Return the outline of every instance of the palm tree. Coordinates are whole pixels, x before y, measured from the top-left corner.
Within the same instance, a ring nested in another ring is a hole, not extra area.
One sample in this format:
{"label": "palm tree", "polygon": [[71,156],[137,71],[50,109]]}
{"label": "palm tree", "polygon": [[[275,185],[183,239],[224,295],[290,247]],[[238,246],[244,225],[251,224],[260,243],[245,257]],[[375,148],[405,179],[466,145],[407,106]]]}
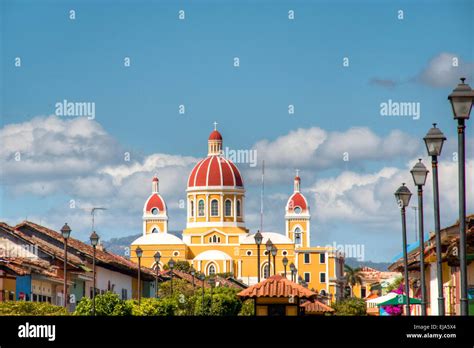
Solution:
{"label": "palm tree", "polygon": [[357,283],[358,284],[362,285],[363,281],[362,276],[362,270],[360,267],[354,268],[352,268],[346,264],[345,266],[344,264],[345,274],[345,279],[346,283],[350,286],[350,294],[352,298],[353,296],[353,285],[354,287]]}

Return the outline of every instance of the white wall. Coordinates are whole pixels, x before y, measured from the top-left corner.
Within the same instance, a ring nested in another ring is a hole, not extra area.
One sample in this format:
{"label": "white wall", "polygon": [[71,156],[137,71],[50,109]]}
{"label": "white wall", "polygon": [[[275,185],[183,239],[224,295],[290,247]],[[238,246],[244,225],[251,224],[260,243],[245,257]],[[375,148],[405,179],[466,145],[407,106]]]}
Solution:
{"label": "white wall", "polygon": [[[119,295],[120,299],[122,294],[122,289],[127,289],[127,299],[130,299],[132,295],[132,277],[121,273],[109,270],[100,266],[96,266],[96,286],[99,290],[103,291],[107,291],[109,284],[109,280],[111,288],[113,285],[113,292]],[[93,285],[92,281],[86,283],[86,296],[89,297]]]}

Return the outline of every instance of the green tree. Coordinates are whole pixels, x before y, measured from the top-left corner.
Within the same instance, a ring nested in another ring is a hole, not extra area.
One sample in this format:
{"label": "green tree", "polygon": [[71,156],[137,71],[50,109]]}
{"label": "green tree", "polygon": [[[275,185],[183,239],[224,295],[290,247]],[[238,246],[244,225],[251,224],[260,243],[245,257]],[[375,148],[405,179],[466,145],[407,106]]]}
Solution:
{"label": "green tree", "polygon": [[398,289],[403,282],[403,277],[401,276],[399,276],[391,283],[385,288],[385,292],[388,293],[394,290]]}
{"label": "green tree", "polygon": [[172,298],[165,298],[161,299],[151,298],[143,298],[138,306],[138,301],[134,300],[129,300],[127,301],[132,308],[132,315],[137,316],[171,316],[175,315],[178,308],[178,305],[176,300]]}
{"label": "green tree", "polygon": [[366,303],[363,299],[357,298],[351,297],[353,298],[342,299],[344,300],[331,304],[335,311],[335,315],[342,316],[362,316],[366,315]]}
{"label": "green tree", "polygon": [[362,277],[362,271],[360,267],[355,268],[351,268],[348,264],[344,265],[345,273],[345,280],[348,285],[349,285],[350,289],[350,296],[353,297],[353,287],[357,284],[362,285],[363,282]]}
{"label": "green tree", "polygon": [[[117,294],[111,292],[107,292],[101,295],[97,295],[95,298],[95,307],[97,316],[124,316],[132,314],[132,307],[130,302],[121,300]],[[88,298],[84,297],[78,304],[74,313],[74,315],[80,315],[84,316],[93,315],[92,304],[92,300]]]}
{"label": "green tree", "polygon": [[7,301],[5,302],[0,302],[0,316],[55,316],[66,315],[68,314],[65,308],[61,306],[56,306],[46,302],[15,301]]}
{"label": "green tree", "polygon": [[[190,297],[194,294],[194,290],[192,285],[185,280],[177,278],[173,278],[173,296],[176,296],[178,294],[182,294],[186,297]],[[162,298],[171,296],[171,280],[163,282],[159,285],[158,297]]]}
{"label": "green tree", "polygon": [[[189,262],[184,260],[178,260],[180,261],[176,261],[175,264],[174,269],[180,271],[188,273],[190,272],[191,266]],[[164,270],[169,270],[169,268],[168,264],[165,264],[163,267]]]}
{"label": "green tree", "polygon": [[203,305],[202,296],[196,295],[195,302],[195,308],[194,315],[200,315],[225,316],[237,316],[241,310],[242,306],[242,303],[236,295],[238,290],[226,287],[218,287],[213,289],[212,298],[210,289],[205,289],[204,306]]}
{"label": "green tree", "polygon": [[254,314],[254,300],[252,299],[247,299],[249,300],[245,300],[242,304],[242,307],[239,313],[237,314],[240,316],[253,316]]}

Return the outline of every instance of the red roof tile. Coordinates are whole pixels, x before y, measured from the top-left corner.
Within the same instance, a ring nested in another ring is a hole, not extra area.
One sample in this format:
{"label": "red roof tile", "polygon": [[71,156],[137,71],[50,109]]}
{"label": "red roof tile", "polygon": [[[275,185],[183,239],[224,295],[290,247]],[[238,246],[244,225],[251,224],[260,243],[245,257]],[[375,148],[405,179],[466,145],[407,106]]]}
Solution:
{"label": "red roof tile", "polygon": [[318,301],[309,301],[304,303],[300,306],[304,307],[306,313],[310,314],[311,313],[325,313],[334,312],[334,309]]}
{"label": "red roof tile", "polygon": [[264,297],[291,297],[291,296],[308,299],[313,299],[317,294],[300,285],[295,283],[280,275],[274,275],[261,282],[250,287],[238,293],[238,296],[247,298]]}

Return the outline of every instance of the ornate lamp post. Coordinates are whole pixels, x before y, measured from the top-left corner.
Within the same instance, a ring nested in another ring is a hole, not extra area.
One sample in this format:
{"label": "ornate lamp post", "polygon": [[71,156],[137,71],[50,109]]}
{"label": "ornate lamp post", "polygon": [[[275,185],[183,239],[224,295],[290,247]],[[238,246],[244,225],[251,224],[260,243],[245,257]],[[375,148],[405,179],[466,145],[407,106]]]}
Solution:
{"label": "ornate lamp post", "polygon": [[94,230],[90,236],[90,241],[93,248],[93,292],[92,297],[93,315],[95,316],[96,312],[95,309],[95,305],[96,285],[96,248],[100,239],[98,235]]}
{"label": "ornate lamp post", "polygon": [[417,187],[418,197],[418,224],[419,236],[420,268],[420,272],[422,300],[421,307],[423,317],[427,315],[426,308],[426,300],[427,296],[426,291],[425,272],[424,257],[424,232],[423,209],[423,186],[425,185],[428,172],[425,166],[421,161],[420,158],[418,164],[417,162],[411,171],[414,183]]}
{"label": "ornate lamp post", "polygon": [[216,283],[214,276],[211,275],[208,280],[208,282],[210,286],[210,307],[209,312],[211,315],[212,311],[212,307],[213,293],[213,289]]}
{"label": "ornate lamp post", "polygon": [[258,230],[254,237],[257,247],[257,268],[258,282],[260,282],[260,246],[262,242],[263,238],[262,234],[260,232]]}
{"label": "ornate lamp post", "polygon": [[205,291],[204,284],[205,278],[204,274],[200,273],[197,277],[202,283],[202,312],[204,315],[204,303]]}
{"label": "ornate lamp post", "polygon": [[432,127],[428,132],[424,139],[428,154],[432,159],[433,187],[434,213],[435,236],[436,240],[437,276],[438,300],[438,315],[443,316],[445,315],[445,306],[443,286],[442,263],[442,250],[440,228],[440,218],[439,195],[438,172],[438,156],[440,156],[444,142],[446,138],[439,128],[436,127],[436,123],[434,123]]}
{"label": "ornate lamp post", "polygon": [[285,278],[287,277],[287,273],[286,269],[287,271],[288,260],[286,256],[282,259],[282,261],[284,268],[284,274]]}
{"label": "ornate lamp post", "polygon": [[190,269],[190,273],[192,276],[192,281],[193,291],[195,288],[195,270],[192,266]]}
{"label": "ornate lamp post", "polygon": [[295,278],[296,268],[294,264],[295,263],[291,263],[290,265],[291,277],[291,281],[295,282]]}
{"label": "ornate lamp post", "polygon": [[266,248],[268,259],[268,277],[270,277],[271,271],[271,252],[273,245],[273,244],[270,239],[268,239],[265,246],[266,246]]}
{"label": "ornate lamp post", "polygon": [[459,244],[460,250],[460,295],[461,315],[468,315],[468,300],[467,296],[468,288],[467,276],[466,239],[466,195],[465,172],[465,121],[469,119],[474,99],[474,92],[468,84],[465,84],[465,78],[461,78],[461,82],[448,97],[452,107],[454,119],[458,121],[458,159],[459,193],[459,226],[460,240]]}
{"label": "ornate lamp post", "polygon": [[136,255],[138,259],[138,303],[140,306],[141,298],[141,259],[143,255],[143,250],[138,246],[135,250]]}
{"label": "ornate lamp post", "polygon": [[273,245],[271,251],[271,253],[273,257],[273,275],[276,275],[276,257],[278,249],[277,248],[275,245]]}
{"label": "ornate lamp post", "polygon": [[67,292],[67,243],[68,239],[70,236],[71,230],[67,223],[65,223],[63,227],[61,229],[61,233],[64,240],[64,271],[63,269],[64,277],[63,291],[64,295],[64,307],[67,308],[68,297]]}
{"label": "ornate lamp post", "polygon": [[155,278],[155,298],[158,298],[158,279],[159,271],[160,269],[159,264],[161,257],[161,255],[159,251],[157,251],[154,256],[155,262],[156,271]]}
{"label": "ornate lamp post", "polygon": [[173,270],[175,265],[175,261],[171,258],[168,262],[168,265],[170,269],[171,281],[170,285],[171,291],[171,297],[173,294]]}
{"label": "ornate lamp post", "polygon": [[402,225],[403,250],[404,266],[404,276],[406,299],[406,315],[410,317],[410,310],[409,287],[408,264],[407,251],[407,244],[406,221],[406,207],[408,206],[410,199],[412,195],[408,188],[405,186],[405,182],[396,190],[395,195],[396,199],[401,211]]}

